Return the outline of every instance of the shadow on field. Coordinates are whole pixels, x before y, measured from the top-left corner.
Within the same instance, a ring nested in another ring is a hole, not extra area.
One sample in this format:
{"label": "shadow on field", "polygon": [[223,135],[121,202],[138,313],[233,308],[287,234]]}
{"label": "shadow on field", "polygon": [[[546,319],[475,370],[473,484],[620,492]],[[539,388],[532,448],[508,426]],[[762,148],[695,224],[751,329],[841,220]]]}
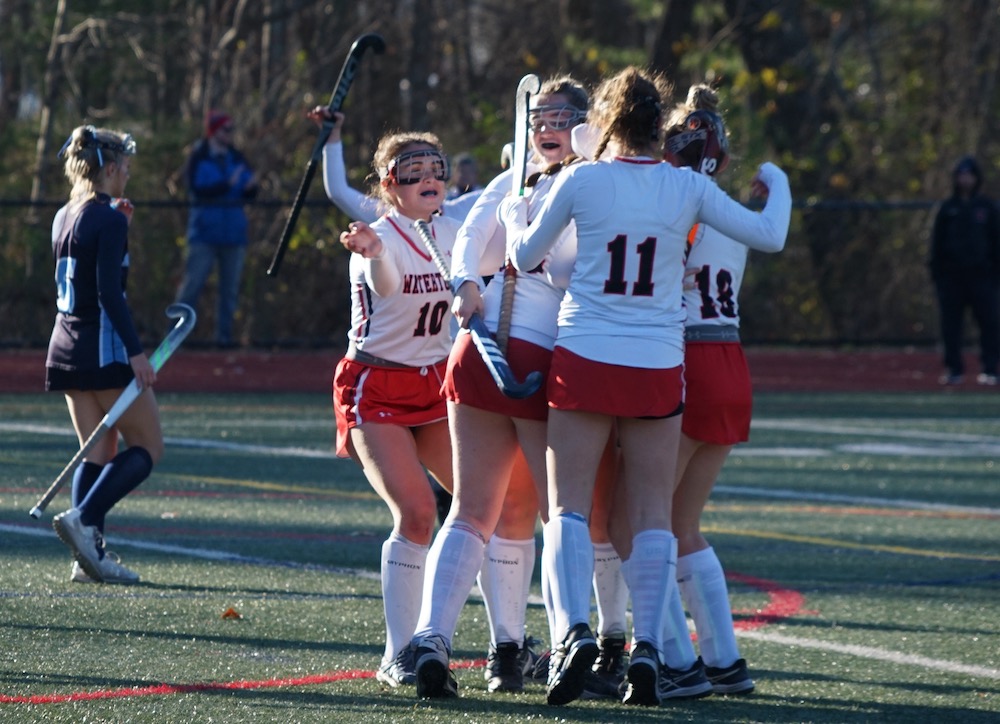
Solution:
{"label": "shadow on field", "polygon": [[938,722],[952,721],[975,724],[997,721],[995,715],[953,708],[929,708],[890,703],[860,704],[834,699],[807,699],[799,703],[763,693],[746,698],[711,698],[694,701],[670,702],[658,708],[627,707],[608,701],[578,701],[563,707],[550,707],[544,703],[544,688],[532,685],[525,693],[513,695],[487,695],[484,690],[465,693],[456,700],[418,701],[412,688],[372,692],[375,682],[366,680],[347,684],[340,682],[332,686],[352,689],[341,693],[325,692],[326,684],[310,689],[295,689],[232,691],[214,690],[201,693],[227,696],[237,702],[241,713],[253,712],[255,721],[315,721],[324,720],[377,722],[482,721],[518,721],[551,720],[580,723],[690,721],[713,724],[747,721],[793,724],[805,721],[832,722],[921,722],[933,717]]}

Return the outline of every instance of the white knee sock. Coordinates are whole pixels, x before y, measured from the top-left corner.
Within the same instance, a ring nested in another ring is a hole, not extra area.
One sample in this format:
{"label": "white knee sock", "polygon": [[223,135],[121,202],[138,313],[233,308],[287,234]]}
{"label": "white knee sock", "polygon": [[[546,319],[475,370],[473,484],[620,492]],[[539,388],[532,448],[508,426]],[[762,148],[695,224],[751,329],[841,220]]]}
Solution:
{"label": "white knee sock", "polygon": [[697,656],[693,645],[678,586],[674,586],[670,596],[664,603],[665,609],[661,651],[664,663],[671,668],[686,671],[695,663]]}
{"label": "white knee sock", "polygon": [[[631,597],[631,587],[629,583],[631,580],[630,560],[627,559],[622,561],[621,566],[621,573],[626,583],[626,587],[629,593],[629,597]],[[634,648],[637,642],[633,636],[629,638],[630,644],[630,648]]]}
{"label": "white knee sock", "polygon": [[735,636],[727,586],[723,569],[713,549],[709,547],[678,559],[677,578],[684,604],[694,621],[702,658],[708,667],[727,667],[733,664],[740,656]]}
{"label": "white knee sock", "polygon": [[381,574],[386,633],[385,660],[391,660],[410,643],[419,614],[420,600],[425,574],[425,564],[429,547],[416,544],[393,532],[382,545]]}
{"label": "white knee sock", "polygon": [[483,595],[491,632],[491,641],[494,645],[503,642],[516,642],[520,647],[525,639],[525,615],[535,555],[535,538],[520,540],[503,539],[495,535],[488,542],[478,581]]}
{"label": "white knee sock", "polygon": [[659,651],[662,647],[661,642],[665,609],[664,602],[670,597],[671,588],[676,586],[675,576],[676,556],[676,538],[667,530],[649,529],[634,536],[632,551],[626,570],[632,600],[633,618],[633,640],[651,642]]}
{"label": "white knee sock", "polygon": [[558,630],[568,630],[568,625],[563,616],[557,624],[557,617],[552,599],[551,588],[548,572],[544,559],[544,548],[543,551],[543,560],[540,568],[541,592],[544,603],[549,633],[549,649],[553,649],[560,640],[556,638]]}
{"label": "white knee sock", "polygon": [[428,556],[428,575],[424,585],[419,617],[414,634],[414,639],[430,635],[438,635],[444,638],[449,649],[459,616],[482,565],[485,547],[482,537],[472,527],[453,520],[438,531]]}
{"label": "white knee sock", "polygon": [[627,630],[626,614],[628,602],[628,591],[622,572],[622,562],[612,544],[608,543],[594,544],[594,575],[593,584],[598,614],[598,635],[603,636],[624,636]]}
{"label": "white knee sock", "polygon": [[590,622],[590,591],[594,565],[593,548],[587,523],[583,518],[575,515],[560,515],[551,519],[543,528],[543,548],[542,563],[546,570],[552,603],[555,626],[553,634],[553,646],[562,641],[571,627],[577,624]]}

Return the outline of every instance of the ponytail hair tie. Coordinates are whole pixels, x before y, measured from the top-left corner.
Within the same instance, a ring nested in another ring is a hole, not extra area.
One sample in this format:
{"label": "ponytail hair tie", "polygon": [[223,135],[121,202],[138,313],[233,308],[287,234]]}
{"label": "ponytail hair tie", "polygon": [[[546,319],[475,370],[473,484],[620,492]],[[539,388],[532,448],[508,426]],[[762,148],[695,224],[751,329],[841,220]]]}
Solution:
{"label": "ponytail hair tie", "polygon": [[[95,147],[99,167],[103,167],[103,157],[102,148],[126,155],[134,155],[136,151],[136,143],[130,134],[126,134],[120,142],[112,141],[101,141],[98,137],[96,128],[92,125],[86,125],[80,128],[80,140],[79,145],[81,149]],[[58,152],[57,157],[62,158],[67,155],[76,135],[75,129],[66,140]]]}
{"label": "ponytail hair tie", "polygon": [[655,110],[658,115],[661,110],[661,104],[659,99],[653,96],[647,95],[640,99],[637,105],[650,107]]}

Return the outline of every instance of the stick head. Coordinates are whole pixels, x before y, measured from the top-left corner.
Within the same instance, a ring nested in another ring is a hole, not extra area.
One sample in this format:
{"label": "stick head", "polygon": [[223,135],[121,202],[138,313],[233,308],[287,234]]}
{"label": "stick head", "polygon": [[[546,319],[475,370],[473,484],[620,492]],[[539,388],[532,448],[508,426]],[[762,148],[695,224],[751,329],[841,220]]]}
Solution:
{"label": "stick head", "polygon": [[528,74],[521,78],[518,84],[515,96],[515,120],[514,143],[511,162],[512,174],[512,190],[515,195],[523,196],[526,173],[529,143],[529,119],[530,99],[540,91],[541,85],[540,79],[535,74]]}
{"label": "stick head", "polygon": [[377,54],[383,54],[386,48],[386,45],[383,37],[376,33],[369,33],[358,37],[352,45],[350,52],[351,55],[363,53],[365,50],[370,49]]}
{"label": "stick head", "polygon": [[194,309],[187,304],[179,303],[174,303],[167,307],[165,314],[168,318],[180,320],[175,324],[174,329],[179,330],[183,329],[185,335],[195,324],[197,319],[197,315]]}
{"label": "stick head", "polygon": [[539,390],[544,380],[542,373],[539,371],[532,371],[526,377],[524,382],[512,384],[506,384],[501,387],[502,392],[513,399],[523,399],[529,397]]}

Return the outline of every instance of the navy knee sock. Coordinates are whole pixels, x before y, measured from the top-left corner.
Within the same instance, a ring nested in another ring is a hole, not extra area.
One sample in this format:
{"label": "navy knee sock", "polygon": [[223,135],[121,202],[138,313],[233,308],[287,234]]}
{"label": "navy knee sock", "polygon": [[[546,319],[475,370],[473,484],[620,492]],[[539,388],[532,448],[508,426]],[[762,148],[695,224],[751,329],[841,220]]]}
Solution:
{"label": "navy knee sock", "polygon": [[151,456],[144,447],[131,447],[120,453],[106,465],[84,500],[77,506],[81,513],[81,522],[85,525],[96,525],[98,521],[103,521],[104,517],[113,506],[133,490],[149,476],[153,465]]}
{"label": "navy knee sock", "polygon": [[[72,490],[71,497],[73,506],[79,508],[82,503],[96,482],[105,467],[85,460],[75,471],[72,482]],[[103,535],[104,525],[104,521],[103,517],[95,523]]]}

